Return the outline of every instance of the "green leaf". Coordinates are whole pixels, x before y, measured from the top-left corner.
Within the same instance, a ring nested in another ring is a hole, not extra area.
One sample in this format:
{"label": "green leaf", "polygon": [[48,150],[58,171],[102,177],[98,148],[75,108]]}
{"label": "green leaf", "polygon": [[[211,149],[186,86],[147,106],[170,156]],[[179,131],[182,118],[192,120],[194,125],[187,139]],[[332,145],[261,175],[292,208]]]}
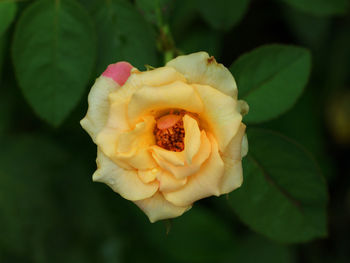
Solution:
{"label": "green leaf", "polygon": [[4,36],[0,36],[0,83],[2,78],[3,63],[5,55],[5,45],[6,40]]}
{"label": "green leaf", "polygon": [[211,0],[197,0],[197,6],[198,10],[206,22],[213,28],[219,30],[229,30],[241,20],[246,12],[248,8],[250,0],[234,0],[236,1],[218,0],[213,1]]}
{"label": "green leaf", "polygon": [[208,53],[216,58],[218,58],[221,52],[222,46],[222,41],[220,32],[212,30],[204,29],[200,28],[196,28],[189,33],[184,39],[183,41],[179,42],[179,48],[185,53],[191,53],[198,52],[199,50],[208,52]]}
{"label": "green leaf", "polygon": [[240,99],[246,100],[250,107],[249,113],[245,116],[244,121],[248,123],[257,123],[266,121],[276,117],[290,109],[298,99],[307,83],[310,72],[311,64],[311,56],[308,50],[300,47],[274,44],[263,46],[243,55],[234,62],[230,69],[236,79],[239,92]]}
{"label": "green leaf", "polygon": [[14,20],[17,9],[17,8],[16,4],[12,1],[4,1],[0,2],[0,37],[2,36],[12,22]]}
{"label": "green leaf", "polygon": [[36,249],[44,244],[44,237],[46,233],[58,219],[49,182],[50,178],[59,175],[57,171],[65,159],[65,157],[62,150],[49,140],[40,136],[21,136],[17,135],[16,137],[6,137],[0,136],[0,143],[1,147],[0,156],[0,225],[2,226],[0,238],[0,248],[7,248],[18,255],[25,254],[30,255],[34,254]]}
{"label": "green leaf", "polygon": [[270,131],[258,129],[248,130],[248,139],[250,147],[248,156],[243,159],[244,177],[243,186],[230,194],[229,203],[240,219],[254,230],[272,239],[283,242],[304,242],[319,237],[325,237],[327,233],[326,209],[328,198],[326,183],[312,157],[298,145],[289,139]]}
{"label": "green leaf", "polygon": [[[287,247],[280,244],[277,244],[269,240],[263,238],[256,235],[243,236],[241,235],[238,241],[232,249],[232,252],[229,259],[224,262],[235,262],[254,263],[258,262],[263,263],[291,263],[296,262],[293,255],[292,250]],[[254,251],[254,253],[251,252]]]}
{"label": "green leaf", "polygon": [[98,74],[102,73],[109,64],[124,60],[129,62],[134,66],[140,68],[146,64],[153,65],[157,65],[156,50],[156,44],[155,35],[151,28],[144,19],[141,14],[136,11],[130,3],[117,0],[112,0],[110,1],[105,1],[99,5],[94,16],[96,26],[98,34],[98,55],[97,68]]}
{"label": "green leaf", "polygon": [[231,250],[232,245],[234,241],[231,231],[226,224],[209,211],[203,208],[193,207],[191,210],[180,217],[167,222],[170,224],[169,233],[165,234],[167,229],[163,222],[156,223],[148,226],[147,233],[149,240],[147,243],[151,244],[152,247],[159,248],[165,257],[174,260],[174,262],[220,262]]}
{"label": "green leaf", "polygon": [[163,14],[166,10],[170,2],[170,0],[151,0],[153,1],[145,0],[136,0],[135,3],[137,7],[138,7],[145,18],[151,23],[160,25],[160,23],[163,18]]}
{"label": "green leaf", "polygon": [[24,11],[17,25],[14,37],[12,53],[16,75],[20,86],[26,98],[37,114],[43,119],[55,126],[59,125],[72,110],[79,101],[89,80],[94,65],[95,55],[95,38],[93,25],[87,13],[77,2],[68,0],[58,0],[56,1],[36,1]]}
{"label": "green leaf", "polygon": [[293,7],[297,8],[301,11],[312,14],[313,15],[323,16],[327,16],[345,14],[347,11],[349,6],[349,2],[346,0],[306,0],[308,1],[302,0],[279,0],[288,4]]}

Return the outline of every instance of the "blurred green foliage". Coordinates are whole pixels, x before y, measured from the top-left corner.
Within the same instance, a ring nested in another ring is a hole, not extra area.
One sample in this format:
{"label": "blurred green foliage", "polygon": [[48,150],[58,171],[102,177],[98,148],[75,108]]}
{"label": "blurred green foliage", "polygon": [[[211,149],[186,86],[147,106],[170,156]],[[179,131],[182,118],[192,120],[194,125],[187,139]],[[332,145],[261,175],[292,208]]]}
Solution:
{"label": "blurred green foliage", "polygon": [[[349,71],[350,65],[350,25],[349,0],[290,1],[286,0],[215,0],[134,0],[28,0],[24,1],[0,0],[0,262],[238,262],[349,262],[350,224],[350,169],[348,164],[350,119]],[[251,113],[245,116],[250,150],[244,161],[244,186],[226,197],[210,198],[197,202],[191,210],[178,219],[150,224],[144,214],[133,204],[113,192],[105,185],[91,183],[91,175],[95,169],[96,147],[78,124],[86,111],[88,91],[94,80],[111,63],[121,60],[129,61],[142,71],[145,64],[158,67],[170,56],[204,50],[231,69],[237,81],[240,99],[248,100]]]}

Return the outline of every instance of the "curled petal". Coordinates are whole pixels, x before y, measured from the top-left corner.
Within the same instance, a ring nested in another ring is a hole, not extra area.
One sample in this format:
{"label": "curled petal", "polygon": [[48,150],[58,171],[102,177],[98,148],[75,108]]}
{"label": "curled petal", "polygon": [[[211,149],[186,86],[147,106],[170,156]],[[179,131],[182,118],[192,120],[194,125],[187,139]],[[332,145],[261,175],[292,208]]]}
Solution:
{"label": "curled petal", "polygon": [[174,191],[180,188],[186,184],[187,180],[187,178],[178,179],[176,178],[170,173],[164,170],[163,172],[158,174],[157,177],[157,178],[159,182],[159,190],[162,192]]}
{"label": "curled petal", "polygon": [[184,128],[185,132],[184,145],[185,146],[184,151],[185,159],[188,164],[191,164],[193,158],[197,153],[200,147],[201,141],[201,134],[197,121],[188,115],[185,115],[183,118]]}
{"label": "curled petal", "polygon": [[246,156],[248,152],[249,147],[248,142],[247,136],[245,133],[242,140],[241,152],[241,156],[242,158]]}
{"label": "curled petal", "polygon": [[87,131],[92,138],[95,143],[96,139],[96,136],[102,129],[105,125],[107,121],[109,113],[109,109],[110,103],[109,105],[108,95],[112,92],[119,88],[119,86],[116,82],[109,78],[102,76],[97,79],[90,92],[88,97],[88,101],[89,107],[86,115],[80,122],[81,126]]}
{"label": "curled petal", "polygon": [[220,196],[220,185],[221,181],[224,171],[224,164],[221,158],[219,153],[217,144],[213,136],[209,136],[210,141],[212,146],[211,154],[209,158],[201,167],[199,171],[195,174],[188,178],[187,184],[178,190],[170,192],[163,193],[164,197],[170,202],[178,206],[184,206],[189,205],[198,200],[212,195]]}
{"label": "curled petal", "polygon": [[189,83],[194,83],[208,85],[229,96],[233,96],[236,100],[237,96],[237,88],[236,83],[232,75],[228,69],[224,66],[216,62],[214,57],[210,57],[206,52],[199,52],[188,55],[179,56],[172,60],[165,65],[174,68],[185,76]]}
{"label": "curled petal", "polygon": [[246,147],[247,142],[248,141],[244,142],[244,138],[245,134],[246,126],[245,124],[241,123],[237,132],[228,145],[225,150],[222,154],[222,156],[233,160],[239,160],[239,162],[242,158],[242,146]]}
{"label": "curled petal", "polygon": [[152,155],[159,164],[161,162],[158,160],[163,160],[167,163],[165,164],[170,164],[178,166],[184,166],[185,164],[183,153],[184,152],[175,152],[167,150],[156,145],[151,147]]}
{"label": "curled petal", "polygon": [[222,179],[221,186],[221,193],[223,194],[228,193],[241,186],[243,181],[242,166],[241,162],[242,156],[243,144],[246,126],[242,122],[238,131],[229,144],[222,156],[225,166],[225,171]]}
{"label": "curled petal", "polygon": [[185,146],[183,152],[176,152],[167,150],[156,145],[151,147],[153,154],[154,158],[160,162],[164,161],[162,167],[167,170],[167,165],[169,164],[175,166],[187,167],[187,164],[191,164],[193,158],[197,153],[200,147],[201,143],[201,132],[198,125],[197,121],[193,118],[186,114],[183,118],[185,134],[184,142]]}
{"label": "curled petal", "polygon": [[154,118],[150,116],[144,118],[144,121],[137,124],[133,130],[121,133],[116,129],[107,127],[99,133],[96,140],[102,151],[115,162],[122,165],[124,168],[129,169],[133,168],[138,169],[151,169],[157,166],[148,149],[149,146],[154,144],[153,128],[155,124]]}
{"label": "curled petal", "polygon": [[143,182],[145,183],[149,183],[155,180],[156,179],[158,174],[162,172],[161,170],[157,168],[153,168],[153,169],[142,170],[138,170],[138,175]]}
{"label": "curled petal", "polygon": [[229,193],[242,185],[243,181],[243,177],[242,162],[237,160],[227,159],[226,157],[222,157],[225,164],[225,169],[221,184],[220,185],[220,190],[221,194],[224,194]]}
{"label": "curled petal", "polygon": [[163,195],[162,194],[158,192],[153,196],[149,198],[142,200],[136,201],[135,204],[141,209],[142,209],[152,223],[159,220],[177,217],[180,216],[191,208],[191,206],[176,206],[173,204],[164,199]]}
{"label": "curled petal", "polygon": [[234,99],[211,87],[206,85],[193,84],[203,103],[204,107],[204,111],[201,113],[201,117],[206,120],[207,125],[209,129],[214,135],[217,140],[218,145],[221,152],[223,152],[228,144],[234,136],[238,129],[241,122],[242,118],[241,114],[237,111],[236,107],[236,103],[237,103]]}
{"label": "curled petal", "polygon": [[136,123],[138,119],[144,115],[164,109],[168,109],[175,108],[182,109],[186,110],[190,112],[201,112],[203,108],[203,104],[193,88],[185,83],[180,81],[177,81],[170,84],[158,87],[144,86],[136,91],[131,98],[128,107],[128,119],[131,124]]}
{"label": "curled petal", "polygon": [[114,191],[118,193],[124,198],[133,201],[135,201],[147,198],[153,195],[158,189],[159,185],[157,181],[147,184],[143,183],[138,176],[136,170],[126,170],[121,168],[106,156],[101,152],[103,151],[98,150],[97,159],[97,164],[98,168],[93,175],[93,180],[96,181],[105,183],[111,187]]}
{"label": "curled petal", "polygon": [[143,86],[154,86],[152,87],[160,86],[172,83],[172,82],[179,81],[186,82],[186,80],[184,76],[173,68],[171,67],[162,67],[151,70],[142,72],[135,71],[134,74],[136,75],[137,79],[133,80],[138,82],[138,86],[142,87]]}
{"label": "curled petal", "polygon": [[211,144],[209,140],[206,135],[205,131],[201,131],[201,135],[200,140],[201,142],[200,147],[196,155],[195,155],[191,164],[183,165],[177,165],[168,161],[157,154],[153,155],[155,159],[159,166],[173,174],[175,178],[180,179],[181,179],[194,174],[199,171],[199,170],[201,166],[208,158],[210,154],[211,150]]}

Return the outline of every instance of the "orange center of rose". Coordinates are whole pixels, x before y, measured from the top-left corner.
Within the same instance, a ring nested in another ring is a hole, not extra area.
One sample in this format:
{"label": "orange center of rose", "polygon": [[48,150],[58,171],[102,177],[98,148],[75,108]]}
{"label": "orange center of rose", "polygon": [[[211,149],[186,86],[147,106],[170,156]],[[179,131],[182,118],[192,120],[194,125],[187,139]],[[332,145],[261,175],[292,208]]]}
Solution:
{"label": "orange center of rose", "polygon": [[165,115],[157,119],[157,121],[153,132],[155,137],[156,143],[159,146],[165,149],[170,151],[179,152],[183,151],[184,147],[184,143],[185,131],[183,125],[183,120],[182,120],[184,113],[174,113],[170,112],[170,114]]}

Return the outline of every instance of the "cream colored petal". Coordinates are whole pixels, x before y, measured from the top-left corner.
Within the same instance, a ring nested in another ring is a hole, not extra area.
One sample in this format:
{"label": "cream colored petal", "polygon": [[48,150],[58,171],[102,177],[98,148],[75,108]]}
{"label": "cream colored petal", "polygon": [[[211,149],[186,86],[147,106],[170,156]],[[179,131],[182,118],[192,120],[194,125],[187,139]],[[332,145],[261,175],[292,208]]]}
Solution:
{"label": "cream colored petal", "polygon": [[222,154],[222,156],[224,156],[227,158],[234,160],[241,160],[242,158],[242,148],[243,140],[245,133],[246,125],[242,123],[241,123],[238,130],[236,134],[232,139],[226,148],[226,149]]}
{"label": "cream colored petal", "polygon": [[176,108],[183,109],[192,112],[201,112],[203,108],[203,104],[195,91],[191,86],[180,81],[177,81],[170,84],[158,87],[144,86],[135,92],[132,97],[128,106],[128,119],[131,125],[137,122],[140,117],[147,114],[158,111],[158,110]]}
{"label": "cream colored petal", "polygon": [[86,115],[80,122],[81,126],[87,131],[92,138],[95,143],[97,135],[106,124],[109,113],[109,104],[108,95],[115,90],[119,88],[119,85],[111,79],[103,76],[100,76],[95,82],[89,93],[88,97],[88,101],[89,107]]}
{"label": "cream colored petal", "polygon": [[127,109],[127,105],[128,101],[127,100],[123,98],[119,98],[119,100],[112,103],[110,103],[110,107],[108,119],[106,123],[106,127],[113,128],[119,132],[126,131],[130,129],[129,123],[128,122],[126,113]]}
{"label": "cream colored petal", "polygon": [[236,101],[230,97],[207,85],[203,85],[193,84],[193,86],[196,90],[200,97],[203,102],[204,110],[200,117],[206,120],[209,129],[213,134],[217,141],[220,151],[223,152],[228,144],[234,136],[238,129],[241,122],[242,118],[236,107]]}
{"label": "cream colored petal", "polygon": [[142,122],[137,123],[134,129],[128,132],[124,132],[120,134],[116,148],[117,153],[121,153],[129,152],[135,148],[140,149],[154,144],[155,142],[153,132],[155,121],[152,116],[146,116]]}
{"label": "cream colored petal", "polygon": [[168,172],[164,170],[163,171],[163,172],[158,174],[157,177],[158,182],[159,180],[159,191],[163,192],[174,191],[180,188],[186,184],[187,180],[187,178],[179,179],[175,178],[173,175]]}
{"label": "cream colored petal", "polygon": [[184,145],[184,154],[185,159],[188,164],[191,164],[193,158],[197,153],[200,147],[201,141],[201,132],[198,125],[197,121],[188,115],[185,115],[183,118],[184,128],[185,132]]}
{"label": "cream colored petal", "polygon": [[242,158],[246,156],[248,152],[249,148],[248,140],[247,137],[246,133],[243,137],[242,141],[241,152],[241,156]]}
{"label": "cream colored petal", "polygon": [[185,164],[184,157],[182,152],[175,152],[167,150],[156,145],[150,147],[152,152],[152,156],[157,159],[161,159],[167,162],[168,163],[179,166],[184,166]]}
{"label": "cream colored petal", "polygon": [[228,69],[224,66],[216,62],[214,57],[210,57],[206,52],[199,52],[188,55],[179,56],[172,60],[165,65],[174,68],[185,76],[189,83],[196,83],[201,84],[208,85],[230,96],[237,98],[237,88],[236,83],[232,75]]}
{"label": "cream colored petal", "polygon": [[140,149],[136,149],[128,153],[118,153],[116,159],[118,159],[118,161],[122,162],[130,166],[135,169],[139,169],[143,170],[152,169],[157,167],[157,165],[151,153],[148,149],[149,148],[144,148]]}
{"label": "cream colored petal", "polygon": [[138,175],[143,182],[145,183],[149,183],[155,180],[158,174],[163,172],[160,169],[156,168],[152,169],[144,170],[138,170]]}
{"label": "cream colored petal", "polygon": [[138,176],[136,170],[126,170],[116,165],[115,163],[102,153],[102,151],[98,150],[97,157],[97,164],[98,168],[93,175],[93,179],[94,181],[106,183],[108,185],[116,192],[120,194],[124,198],[130,200],[135,201],[147,198],[152,196],[158,189],[159,185],[157,181],[147,184],[143,183]]}
{"label": "cream colored petal", "polygon": [[152,223],[156,222],[156,221],[170,218],[174,218],[180,216],[191,208],[191,206],[176,206],[165,200],[161,193],[158,192],[153,196],[149,198],[142,200],[136,201],[135,204],[141,209],[142,209]]}
{"label": "cream colored petal", "polygon": [[152,87],[165,85],[180,80],[178,81],[186,82],[186,80],[184,76],[173,68],[171,67],[159,67],[161,68],[156,68],[152,70],[142,72],[136,71],[134,73],[137,77],[138,85],[141,86],[154,86]]}
{"label": "cream colored petal", "polygon": [[159,166],[166,170],[172,174],[173,174],[175,178],[180,179],[181,179],[194,174],[199,170],[201,166],[208,158],[210,154],[211,150],[211,144],[209,140],[206,135],[205,131],[201,131],[201,142],[200,147],[197,154],[195,155],[191,164],[181,165],[176,165],[173,163],[169,162],[166,160],[157,155],[154,155],[154,157]]}
{"label": "cream colored petal", "polygon": [[197,154],[201,144],[201,132],[199,129],[197,121],[193,118],[186,114],[183,118],[185,133],[185,139],[184,137],[185,146],[184,151],[180,152],[175,152],[167,150],[156,145],[152,146],[151,148],[153,152],[153,157],[160,163],[165,161],[166,162],[165,166],[169,165],[168,164],[176,166],[185,166],[185,164],[190,164],[195,154]]}
{"label": "cream colored petal", "polygon": [[243,147],[245,135],[245,131],[246,127],[242,122],[237,133],[231,141],[222,156],[223,162],[224,160],[225,170],[224,175],[222,179],[221,188],[221,193],[223,194],[228,193],[241,186],[243,181],[242,166],[241,162],[242,156]]}
{"label": "cream colored petal", "polygon": [[216,195],[216,196],[220,195],[220,185],[221,181],[224,171],[224,164],[221,158],[219,153],[217,144],[213,136],[209,136],[212,146],[212,150],[211,154],[209,158],[202,166],[198,173],[188,178],[187,184],[183,187],[176,191],[163,193],[165,198],[170,202],[176,205],[180,206],[184,206],[189,205],[198,200],[209,196]]}
{"label": "cream colored petal", "polygon": [[145,170],[153,168],[157,166],[148,149],[149,146],[154,144],[153,128],[155,124],[155,119],[151,116],[146,116],[143,121],[137,124],[133,130],[126,132],[120,132],[116,129],[107,127],[102,130],[98,135],[96,140],[97,144],[106,155],[124,168],[130,169],[132,168]]}
{"label": "cream colored petal", "polygon": [[243,177],[242,164],[241,160],[235,160],[229,159],[226,157],[222,157],[225,165],[225,169],[221,184],[220,185],[220,190],[221,194],[224,194],[229,193],[242,185],[243,181]]}

